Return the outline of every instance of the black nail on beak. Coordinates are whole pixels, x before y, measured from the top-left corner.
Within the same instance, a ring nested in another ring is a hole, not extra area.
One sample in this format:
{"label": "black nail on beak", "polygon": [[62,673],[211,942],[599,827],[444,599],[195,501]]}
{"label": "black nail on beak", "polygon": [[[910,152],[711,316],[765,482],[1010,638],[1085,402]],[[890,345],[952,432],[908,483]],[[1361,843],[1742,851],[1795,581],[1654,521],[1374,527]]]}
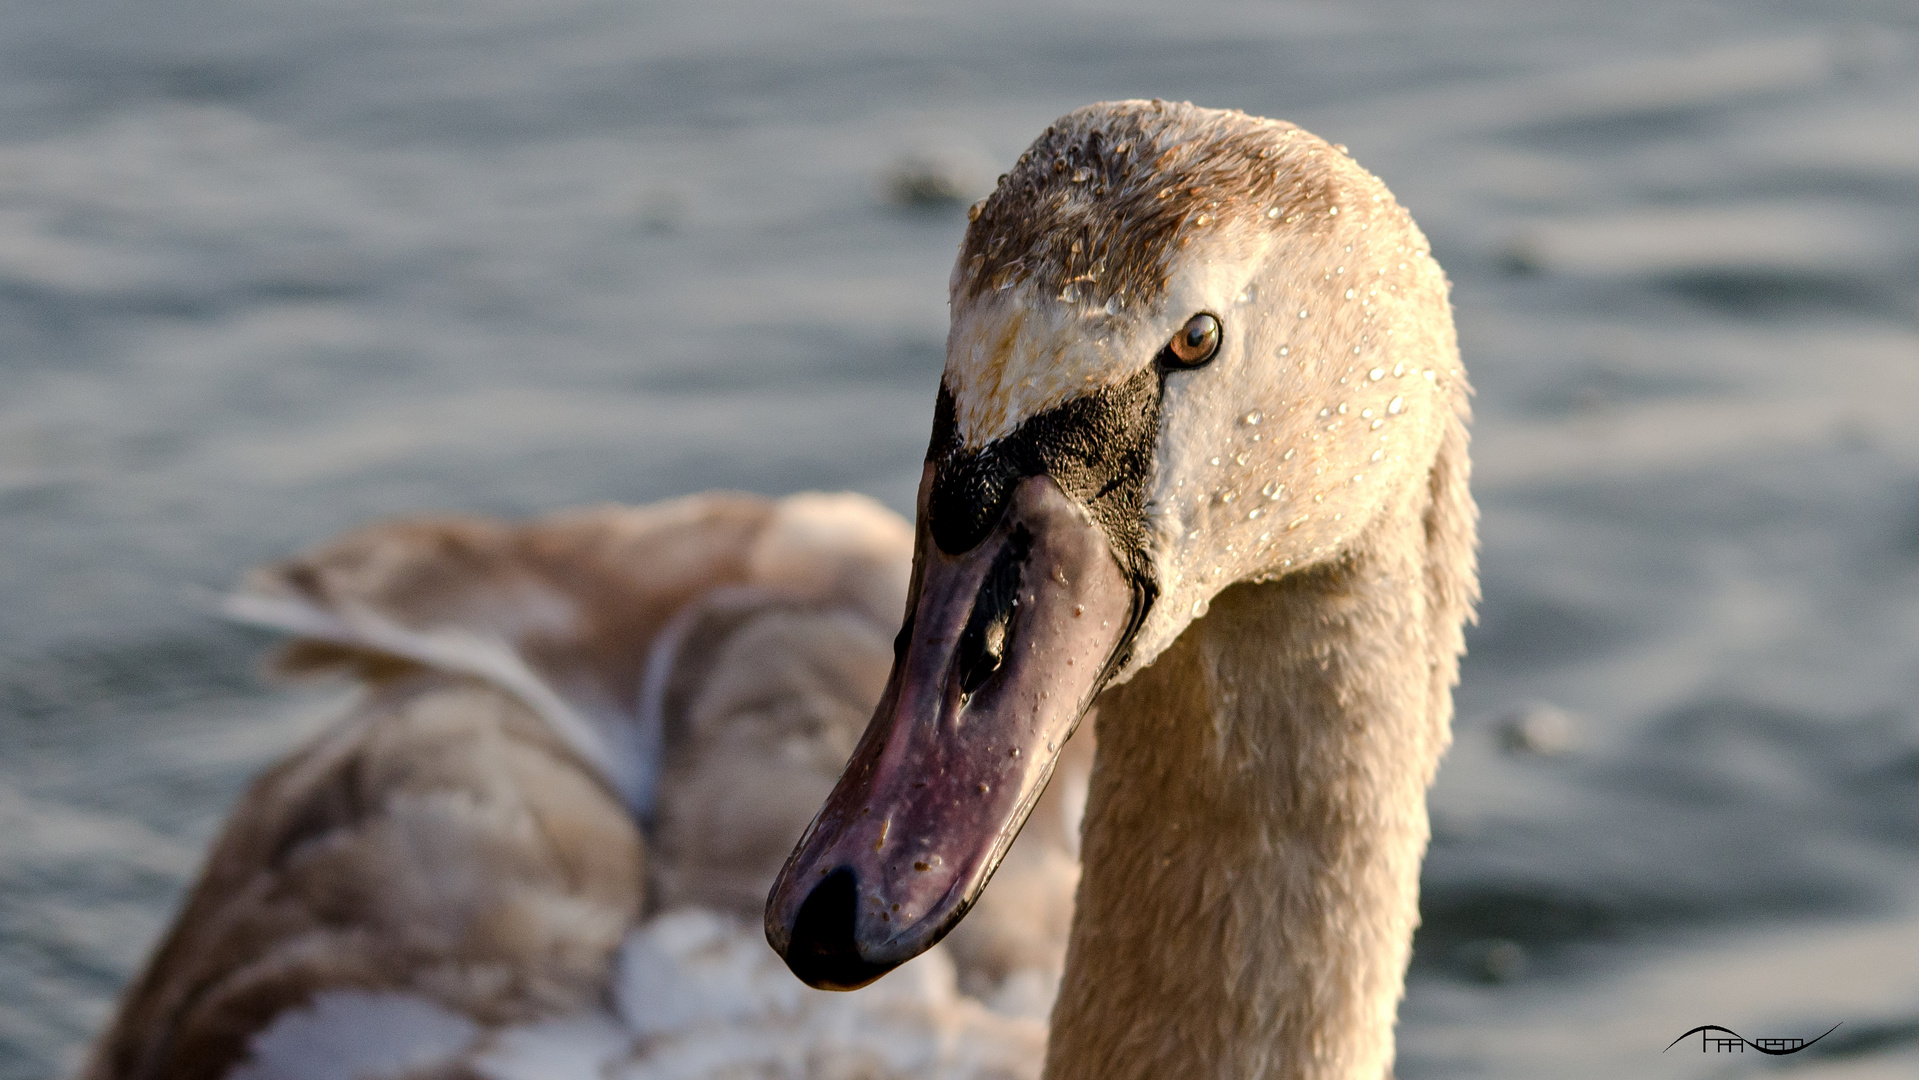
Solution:
{"label": "black nail on beak", "polygon": [[875,965],[860,957],[855,936],[859,884],[851,868],[842,867],[822,879],[809,895],[797,915],[785,960],[796,975],[812,986],[823,989],[851,990],[864,986],[891,970],[893,965]]}

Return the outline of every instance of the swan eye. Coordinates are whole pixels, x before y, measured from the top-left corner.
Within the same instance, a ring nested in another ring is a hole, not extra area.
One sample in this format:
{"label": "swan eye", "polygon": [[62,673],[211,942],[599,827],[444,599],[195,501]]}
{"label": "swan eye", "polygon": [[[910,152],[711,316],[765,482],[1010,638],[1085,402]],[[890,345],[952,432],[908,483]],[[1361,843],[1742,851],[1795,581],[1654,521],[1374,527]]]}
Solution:
{"label": "swan eye", "polygon": [[1212,359],[1218,349],[1221,337],[1221,327],[1217,318],[1211,314],[1201,313],[1191,317],[1169,343],[1163,355],[1165,361],[1170,367],[1193,368],[1203,365]]}

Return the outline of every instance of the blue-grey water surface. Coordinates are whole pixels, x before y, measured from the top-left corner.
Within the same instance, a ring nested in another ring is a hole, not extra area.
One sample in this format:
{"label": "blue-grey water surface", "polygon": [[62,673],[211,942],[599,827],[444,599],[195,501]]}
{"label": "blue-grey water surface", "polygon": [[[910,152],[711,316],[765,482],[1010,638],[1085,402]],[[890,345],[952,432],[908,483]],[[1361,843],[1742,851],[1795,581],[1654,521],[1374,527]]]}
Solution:
{"label": "blue-grey water surface", "polygon": [[[324,719],[333,698],[255,681],[264,639],[203,615],[205,597],[248,567],[377,516],[450,509],[519,515],[594,500],[642,501],[707,487],[864,489],[908,511],[942,357],[945,281],[965,216],[890,199],[903,159],[932,155],[962,188],[990,178],[1055,115],[1094,99],[1161,96],[1285,117],[1346,145],[1414,210],[1450,275],[1478,410],[1475,447],[1486,597],[1464,670],[1457,744],[1434,793],[1435,837],[1401,1041],[1400,1077],[1728,1077],[1772,1068],[1818,1078],[1919,1076],[1919,37],[1911,1],[1118,4],[541,0],[17,0],[0,8],[0,1079],[63,1073],[159,932],[238,786]],[[1814,1052],[1766,1061],[1662,1046],[1699,1023],[1803,1038],[1843,1022]]]}

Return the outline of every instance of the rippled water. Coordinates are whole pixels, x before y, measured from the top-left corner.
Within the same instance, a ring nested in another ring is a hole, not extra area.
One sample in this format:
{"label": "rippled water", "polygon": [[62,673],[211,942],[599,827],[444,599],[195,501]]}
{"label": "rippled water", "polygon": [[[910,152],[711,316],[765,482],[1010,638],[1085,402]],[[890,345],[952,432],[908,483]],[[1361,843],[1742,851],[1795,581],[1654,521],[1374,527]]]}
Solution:
{"label": "rippled water", "polygon": [[964,216],[891,204],[897,161],[924,153],[996,171],[1055,115],[1092,99],[1157,95],[1284,116],[1348,146],[1413,208],[1453,276],[1463,343],[1479,390],[1476,452],[1487,597],[1465,669],[1458,743],[1438,783],[1423,928],[1402,1025],[1401,1077],[1738,1076],[1761,1063],[1665,1043],[1699,1023],[1802,1038],[1844,1022],[1818,1049],[1770,1064],[1818,1078],[1919,1075],[1919,146],[1919,9],[1902,2],[1170,5],[524,2],[20,1],[0,11],[0,1078],[52,1076],[68,1065],[164,922],[237,786],[315,725],[328,701],[260,687],[250,674],[263,640],[203,616],[204,596],[248,567],[369,517],[440,508],[521,514],[589,500],[646,500],[697,488],[861,488],[907,509],[942,357],[945,280]]}

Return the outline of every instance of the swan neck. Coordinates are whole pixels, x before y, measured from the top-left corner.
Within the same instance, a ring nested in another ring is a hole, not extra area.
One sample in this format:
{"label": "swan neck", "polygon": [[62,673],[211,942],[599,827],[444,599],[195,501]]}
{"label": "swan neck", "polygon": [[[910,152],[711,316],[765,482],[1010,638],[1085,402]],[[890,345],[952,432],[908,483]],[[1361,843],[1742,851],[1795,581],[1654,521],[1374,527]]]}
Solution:
{"label": "swan neck", "polygon": [[1417,918],[1418,874],[1429,833],[1424,796],[1448,739],[1459,622],[1469,590],[1436,588],[1417,511],[1401,530],[1340,563],[1272,582],[1231,587],[1148,669],[1100,699],[1098,746],[1083,837],[1084,874],[1048,1059],[1047,1080],[1108,1080],[1172,1076],[1333,1080],[1381,1080],[1392,1068],[1394,1019]]}

